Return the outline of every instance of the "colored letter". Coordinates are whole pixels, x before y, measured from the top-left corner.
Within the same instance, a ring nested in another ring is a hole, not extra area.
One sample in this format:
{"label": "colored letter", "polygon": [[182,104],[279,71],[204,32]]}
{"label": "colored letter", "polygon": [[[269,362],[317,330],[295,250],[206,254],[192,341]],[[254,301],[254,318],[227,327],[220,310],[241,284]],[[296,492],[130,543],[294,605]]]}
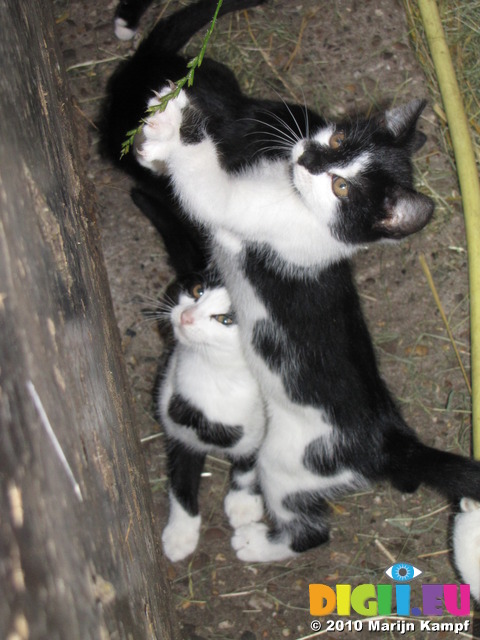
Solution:
{"label": "colored letter", "polygon": [[[446,608],[451,615],[458,616],[470,616],[470,585],[463,584],[459,585],[451,584],[444,584],[444,599]],[[458,597],[457,592],[458,586],[460,589],[460,608],[458,608]]]}
{"label": "colored letter", "polygon": [[[377,610],[378,610],[376,598],[375,586],[371,584],[363,584],[356,587],[351,594],[351,604],[356,613],[366,616],[373,616],[377,615]],[[368,607],[366,605],[368,601]]]}
{"label": "colored letter", "polygon": [[423,601],[423,616],[441,616],[443,613],[442,601],[443,591],[443,584],[429,584],[427,585],[422,585]]}
{"label": "colored letter", "polygon": [[337,609],[337,614],[341,616],[350,616],[350,605],[351,589],[351,585],[343,584],[337,584],[336,587]]}
{"label": "colored letter", "polygon": [[310,614],[316,616],[324,616],[329,614],[334,610],[336,602],[336,595],[334,590],[329,586],[321,584],[309,584],[310,604]]}
{"label": "colored letter", "polygon": [[388,584],[377,585],[378,614],[382,616],[387,616],[391,614],[392,610],[392,585]]}
{"label": "colored letter", "polygon": [[396,603],[397,615],[406,616],[410,616],[410,585],[406,584],[395,584],[396,598]]}

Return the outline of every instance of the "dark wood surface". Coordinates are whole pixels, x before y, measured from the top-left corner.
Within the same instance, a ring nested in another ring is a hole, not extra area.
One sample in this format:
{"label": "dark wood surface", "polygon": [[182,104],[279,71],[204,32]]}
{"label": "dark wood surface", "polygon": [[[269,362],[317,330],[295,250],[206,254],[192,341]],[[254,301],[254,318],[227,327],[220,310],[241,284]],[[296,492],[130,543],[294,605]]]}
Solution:
{"label": "dark wood surface", "polygon": [[14,640],[108,638],[178,638],[178,632],[152,514],[150,495],[135,425],[118,333],[114,319],[95,217],[95,201],[78,159],[80,133],[72,123],[72,107],[56,42],[49,2],[5,0],[0,9],[0,58],[3,62],[0,77],[0,471],[1,489],[0,520],[0,637]]}

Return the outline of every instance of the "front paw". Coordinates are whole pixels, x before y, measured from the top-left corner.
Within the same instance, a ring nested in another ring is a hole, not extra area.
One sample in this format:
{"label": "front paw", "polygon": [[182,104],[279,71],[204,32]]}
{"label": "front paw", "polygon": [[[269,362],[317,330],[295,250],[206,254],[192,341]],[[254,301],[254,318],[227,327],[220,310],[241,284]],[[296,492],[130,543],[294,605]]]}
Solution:
{"label": "front paw", "polygon": [[[154,163],[168,160],[172,152],[180,142],[180,130],[184,108],[190,103],[184,91],[180,91],[178,97],[169,99],[164,110],[159,109],[146,118],[143,128],[143,141],[136,150],[138,160],[142,165],[150,168]],[[173,91],[170,87],[165,87],[151,99],[148,104],[149,108],[158,106],[164,97]]]}
{"label": "front paw", "polygon": [[192,554],[195,550],[199,540],[201,520],[201,516],[189,516],[185,513],[182,518],[171,518],[163,532],[162,538],[164,553],[171,562],[177,562]]}
{"label": "front paw", "polygon": [[263,505],[263,501],[261,495],[257,494],[252,494],[245,490],[235,490],[231,489],[225,498],[224,505],[225,512],[229,520],[230,525],[235,529],[242,526],[261,520],[264,512]]}

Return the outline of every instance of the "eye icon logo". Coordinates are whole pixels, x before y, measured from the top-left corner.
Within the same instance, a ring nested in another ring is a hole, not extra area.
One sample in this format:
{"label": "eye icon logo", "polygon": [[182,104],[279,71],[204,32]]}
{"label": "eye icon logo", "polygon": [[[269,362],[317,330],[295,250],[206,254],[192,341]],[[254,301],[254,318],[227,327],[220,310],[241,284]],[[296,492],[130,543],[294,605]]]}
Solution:
{"label": "eye icon logo", "polygon": [[398,583],[405,583],[409,582],[419,576],[422,572],[421,570],[407,563],[396,563],[390,567],[385,571],[386,575],[393,580]]}

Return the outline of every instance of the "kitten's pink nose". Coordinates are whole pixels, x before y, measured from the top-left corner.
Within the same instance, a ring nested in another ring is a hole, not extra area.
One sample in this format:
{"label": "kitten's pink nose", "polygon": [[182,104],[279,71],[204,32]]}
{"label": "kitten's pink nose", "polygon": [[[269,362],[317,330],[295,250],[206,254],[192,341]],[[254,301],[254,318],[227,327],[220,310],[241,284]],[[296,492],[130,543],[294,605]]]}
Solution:
{"label": "kitten's pink nose", "polygon": [[187,309],[182,312],[180,317],[182,326],[183,325],[190,325],[194,323],[194,315],[193,310],[189,309]]}

